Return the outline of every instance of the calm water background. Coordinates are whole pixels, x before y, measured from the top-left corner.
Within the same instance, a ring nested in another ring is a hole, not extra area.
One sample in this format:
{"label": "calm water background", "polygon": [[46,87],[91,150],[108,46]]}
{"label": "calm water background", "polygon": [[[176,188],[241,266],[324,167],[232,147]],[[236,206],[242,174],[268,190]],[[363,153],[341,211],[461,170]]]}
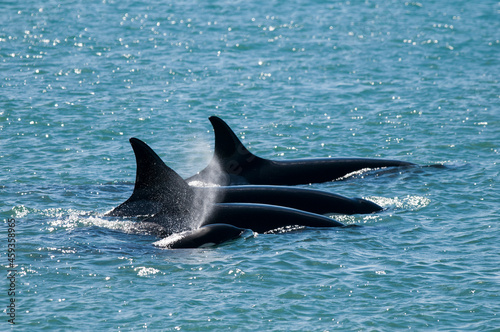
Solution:
{"label": "calm water background", "polygon": [[[17,243],[16,322],[19,327],[41,329],[128,330],[141,328],[185,331],[226,330],[433,330],[496,330],[500,325],[499,177],[500,7],[498,1],[429,1],[415,2],[393,1],[213,1],[1,1],[0,6],[0,184],[2,276],[7,274],[7,218],[15,218]],[[368,198],[387,208],[384,212],[367,216],[334,216],[340,221],[365,227],[336,230],[309,230],[286,234],[249,236],[215,248],[171,251],[154,248],[155,237],[126,233],[127,222],[102,218],[102,214],[130,196],[135,178],[135,159],[127,139],[134,136],[148,142],[169,165],[186,178],[205,167],[213,151],[213,131],[206,117],[217,114],[227,121],[252,151],[262,157],[278,159],[333,156],[398,158],[423,165],[444,164],[445,168],[422,168],[352,177],[347,180],[311,186],[340,194]],[[0,288],[1,328],[7,328],[8,280]]]}

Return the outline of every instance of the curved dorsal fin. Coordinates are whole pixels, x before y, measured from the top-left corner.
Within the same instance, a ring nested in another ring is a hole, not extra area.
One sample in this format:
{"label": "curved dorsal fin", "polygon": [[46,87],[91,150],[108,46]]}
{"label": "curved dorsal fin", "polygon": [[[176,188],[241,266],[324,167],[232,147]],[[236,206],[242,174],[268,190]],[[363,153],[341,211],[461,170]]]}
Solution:
{"label": "curved dorsal fin", "polygon": [[248,170],[256,167],[253,166],[265,160],[252,153],[245,147],[227,124],[221,118],[212,115],[209,119],[214,129],[215,139],[214,155],[207,167],[193,176],[187,179],[188,183],[199,181],[206,183],[211,183],[223,185],[236,184],[234,183],[244,184],[249,182],[243,175]]}
{"label": "curved dorsal fin", "polygon": [[233,158],[241,158],[243,155],[246,159],[253,154],[243,145],[239,139],[232,130],[223,120],[218,117],[214,116],[210,116],[209,119],[214,129],[215,139],[215,152],[214,150],[215,157],[222,159]]}
{"label": "curved dorsal fin", "polygon": [[187,183],[174,171],[164,163],[158,155],[144,142],[136,138],[131,138],[130,141],[135,154],[137,167],[135,186],[134,191],[141,191],[145,190],[151,192],[168,190],[167,191],[171,192],[191,190]]}
{"label": "curved dorsal fin", "polygon": [[193,201],[194,193],[193,189],[174,171],[166,165],[156,153],[144,142],[136,138],[131,138],[130,143],[135,154],[137,167],[134,190],[130,198],[110,212],[108,215],[121,216],[153,215],[160,212],[175,213],[179,213],[190,209]]}

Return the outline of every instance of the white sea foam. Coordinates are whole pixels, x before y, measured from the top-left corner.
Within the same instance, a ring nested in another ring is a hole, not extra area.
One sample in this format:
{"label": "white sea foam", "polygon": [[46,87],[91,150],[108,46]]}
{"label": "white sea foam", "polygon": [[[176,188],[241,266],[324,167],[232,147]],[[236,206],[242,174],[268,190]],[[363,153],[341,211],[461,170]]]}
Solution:
{"label": "white sea foam", "polygon": [[159,270],[154,268],[142,266],[140,267],[133,268],[135,269],[133,270],[137,272],[138,276],[142,277],[145,276],[152,275],[162,272]]}
{"label": "white sea foam", "polygon": [[70,230],[80,227],[88,227],[95,226],[109,229],[122,231],[128,233],[144,233],[144,231],[137,228],[138,223],[136,221],[124,219],[114,219],[103,217],[100,215],[92,215],[85,211],[71,210],[57,210],[44,211],[44,213],[56,218],[48,221],[48,230],[52,232],[62,228]]}
{"label": "white sea foam", "polygon": [[167,237],[153,243],[155,246],[163,248],[168,248],[175,242],[180,240],[187,235],[191,231],[183,231],[185,232],[175,233]]}
{"label": "white sea foam", "polygon": [[373,168],[365,168],[347,174],[343,176],[336,180],[344,180],[352,177],[359,176],[360,176],[365,173],[369,171],[374,170]]}
{"label": "white sea foam", "polygon": [[407,196],[390,198],[384,197],[365,197],[365,199],[368,199],[385,208],[401,209],[414,210],[422,208],[430,204],[431,200],[427,197],[420,196],[416,195],[405,195]]}

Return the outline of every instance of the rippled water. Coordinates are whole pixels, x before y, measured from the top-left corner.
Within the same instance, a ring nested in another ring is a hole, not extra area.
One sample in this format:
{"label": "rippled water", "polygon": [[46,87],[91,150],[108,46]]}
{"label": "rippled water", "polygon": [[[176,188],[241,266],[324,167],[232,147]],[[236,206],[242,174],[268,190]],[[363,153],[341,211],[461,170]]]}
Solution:
{"label": "rippled water", "polygon": [[[41,329],[126,330],[143,328],[169,330],[388,330],[495,330],[500,324],[499,188],[499,99],[500,5],[493,1],[466,2],[276,1],[256,2],[72,1],[3,2],[0,7],[0,139],[2,246],[2,275],[8,275],[8,219],[16,218],[16,295],[8,295],[8,280],[0,288],[1,326],[8,327],[8,301],[16,299],[16,325]],[[333,216],[340,221],[364,227],[341,229],[311,229],[281,234],[246,234],[243,238],[214,248],[190,250],[162,250],[154,247],[155,237],[125,232],[132,221],[103,218],[102,214],[129,197],[135,177],[135,160],[127,139],[134,136],[148,142],[169,166],[186,178],[205,167],[213,151],[213,131],[206,117],[217,114],[227,121],[251,151],[262,157],[277,159],[332,156],[375,157],[399,159],[425,165],[443,164],[445,168],[423,167],[401,171],[371,172],[312,187],[350,196],[365,197],[387,208],[374,215]]]}

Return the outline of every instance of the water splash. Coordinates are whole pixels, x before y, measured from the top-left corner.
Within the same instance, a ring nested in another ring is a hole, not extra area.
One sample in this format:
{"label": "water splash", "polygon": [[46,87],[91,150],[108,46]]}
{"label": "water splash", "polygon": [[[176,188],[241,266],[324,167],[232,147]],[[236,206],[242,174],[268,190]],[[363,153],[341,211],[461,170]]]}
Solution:
{"label": "water splash", "polygon": [[18,206],[13,207],[12,212],[13,217],[16,218],[23,218],[30,213],[31,213],[35,210],[33,209],[27,208],[26,206],[22,205]]}
{"label": "water splash", "polygon": [[[390,198],[374,196],[362,198],[372,201],[381,206],[386,210],[400,210],[413,211],[421,209],[429,205],[431,201],[429,198],[416,195],[406,195],[408,196]],[[372,224],[376,223],[384,218],[384,213],[374,213],[376,214],[362,215],[335,215],[335,219],[347,225],[360,224]]]}
{"label": "water splash", "polygon": [[140,277],[144,277],[160,273],[161,271],[157,269],[153,268],[150,267],[150,268],[142,266],[140,267],[138,267],[134,268],[134,271],[139,272],[136,274]]}
{"label": "water splash", "polygon": [[82,227],[90,227],[95,226],[115,230],[123,231],[129,233],[133,233],[136,228],[137,222],[130,220],[115,220],[96,215],[92,215],[84,211],[66,210],[64,215],[58,212],[56,218],[48,222],[48,231],[53,232],[62,228],[63,229],[71,230]]}
{"label": "water splash", "polygon": [[371,171],[378,170],[376,169],[368,168],[364,168],[359,170],[358,170],[347,174],[337,179],[336,180],[336,181],[340,181],[345,180],[351,178],[359,178],[363,179],[366,174],[367,173]]}
{"label": "water splash", "polygon": [[366,198],[387,209],[395,209],[410,210],[414,211],[425,207],[429,205],[431,201],[428,197],[419,196],[415,195],[406,195],[408,196],[400,197],[389,198],[383,197],[370,197]]}
{"label": "water splash", "polygon": [[84,227],[96,227],[119,231],[130,234],[157,235],[162,235],[165,231],[163,227],[157,224],[151,223],[142,223],[133,219],[129,219],[106,217],[101,214],[96,214],[91,212],[75,210],[53,209],[49,209],[38,212],[41,214],[49,217],[47,231],[54,232],[63,229],[70,231]]}
{"label": "water splash", "polygon": [[[195,218],[193,218],[189,228],[191,230],[199,228],[210,214],[213,210],[215,202],[219,201],[219,194],[220,196],[222,191],[218,190],[219,185],[216,185],[221,174],[221,167],[217,162],[217,167],[212,167],[209,173],[206,173],[204,177],[204,181],[197,180],[189,182],[189,185],[193,187],[194,191],[193,207]],[[196,190],[197,187],[201,187],[205,190]],[[216,165],[213,161],[212,165]]]}
{"label": "water splash", "polygon": [[162,248],[167,248],[171,247],[171,245],[185,237],[191,231],[183,231],[185,232],[175,233],[167,237],[153,243],[153,245]]}

